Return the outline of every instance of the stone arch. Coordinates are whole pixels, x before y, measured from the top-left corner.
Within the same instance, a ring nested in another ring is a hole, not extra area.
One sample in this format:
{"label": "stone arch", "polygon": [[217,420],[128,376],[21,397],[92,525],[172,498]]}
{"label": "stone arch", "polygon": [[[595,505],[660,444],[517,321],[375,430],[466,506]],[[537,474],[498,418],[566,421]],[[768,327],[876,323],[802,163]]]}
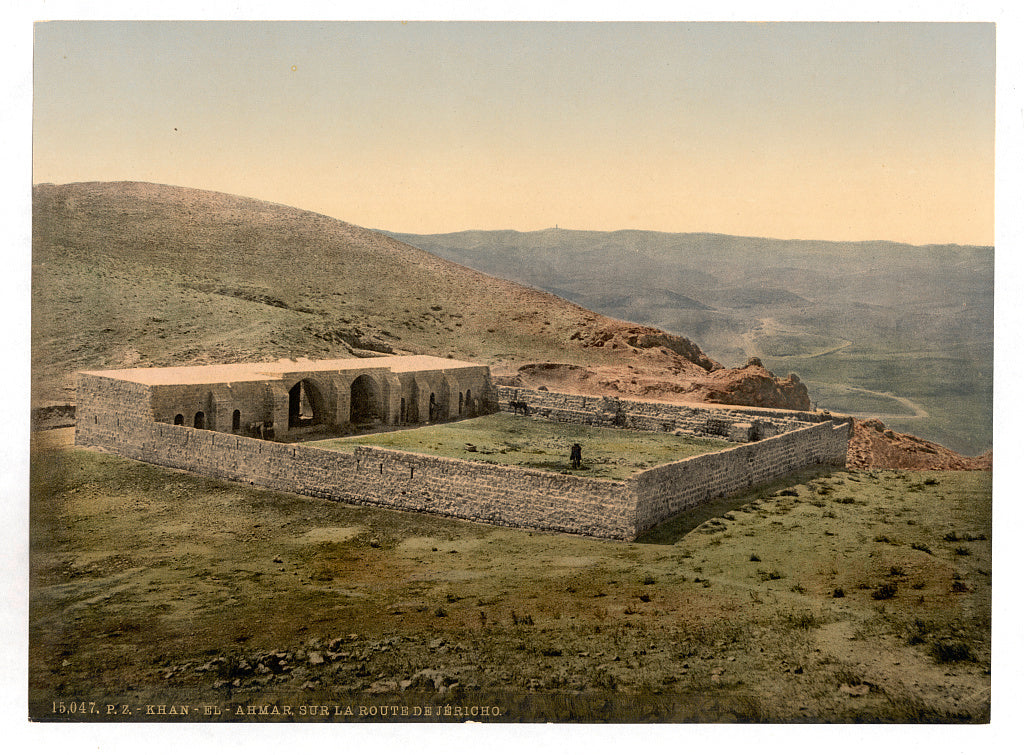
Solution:
{"label": "stone arch", "polygon": [[173,424],[183,426],[184,422],[184,415],[179,413],[174,417]]}
{"label": "stone arch", "polygon": [[471,390],[467,388],[465,395],[466,412],[470,417],[475,416],[476,413],[472,397]]}
{"label": "stone arch", "polygon": [[376,381],[368,374],[359,375],[352,383],[350,390],[350,423],[355,424],[374,424],[380,422],[383,416],[383,403],[380,389]]}
{"label": "stone arch", "polygon": [[241,426],[241,414],[239,409],[234,409],[232,416],[232,432],[237,434],[240,430]]}
{"label": "stone arch", "polygon": [[205,429],[205,413],[202,411],[198,411],[194,416],[194,420],[193,425],[196,429]]}
{"label": "stone arch", "polygon": [[325,424],[327,415],[323,393],[317,385],[310,379],[306,378],[295,383],[289,391],[288,429],[306,427]]}

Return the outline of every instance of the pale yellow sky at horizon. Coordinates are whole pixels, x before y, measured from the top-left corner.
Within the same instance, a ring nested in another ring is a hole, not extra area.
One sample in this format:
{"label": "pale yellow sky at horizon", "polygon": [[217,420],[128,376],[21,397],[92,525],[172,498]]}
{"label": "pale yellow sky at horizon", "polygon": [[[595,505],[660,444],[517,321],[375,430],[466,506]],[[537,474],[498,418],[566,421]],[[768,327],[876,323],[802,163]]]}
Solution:
{"label": "pale yellow sky at horizon", "polygon": [[591,230],[640,229],[792,238],[993,245],[994,238],[995,33],[993,24],[237,23],[58,22],[36,25],[33,181],[139,180],[224,191],[317,211],[358,225],[408,233],[440,233],[471,229],[535,230],[555,226]]}

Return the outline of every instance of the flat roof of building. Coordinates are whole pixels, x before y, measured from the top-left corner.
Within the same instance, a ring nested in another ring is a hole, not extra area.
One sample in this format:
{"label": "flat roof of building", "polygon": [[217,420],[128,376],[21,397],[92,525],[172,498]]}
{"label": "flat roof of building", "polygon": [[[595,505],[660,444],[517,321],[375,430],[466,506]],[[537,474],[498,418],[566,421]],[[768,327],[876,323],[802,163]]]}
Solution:
{"label": "flat roof of building", "polygon": [[98,371],[82,371],[83,374],[106,377],[147,385],[197,385],[263,381],[279,379],[291,374],[315,372],[343,372],[356,370],[387,369],[395,373],[400,373],[484,366],[478,364],[426,355],[409,355],[362,358],[346,358],[326,360],[284,359],[267,363],[246,363],[155,368],[144,368]]}

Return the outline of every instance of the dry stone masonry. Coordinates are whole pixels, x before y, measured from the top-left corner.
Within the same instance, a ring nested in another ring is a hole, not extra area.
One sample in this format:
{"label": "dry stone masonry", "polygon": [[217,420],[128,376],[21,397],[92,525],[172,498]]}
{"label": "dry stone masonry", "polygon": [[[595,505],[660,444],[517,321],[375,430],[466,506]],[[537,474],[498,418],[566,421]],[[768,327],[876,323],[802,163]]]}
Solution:
{"label": "dry stone masonry", "polygon": [[[844,464],[849,429],[814,414],[736,407],[690,407],[492,387],[488,367],[430,357],[392,357],[193,368],[122,370],[79,374],[76,444],[102,447],[125,457],[223,479],[332,500],[441,515],[494,524],[628,541],[679,512],[813,464]],[[358,426],[358,420],[394,425],[446,420],[497,409],[510,410],[509,402],[526,405],[531,411],[561,422],[732,437],[753,442],[649,469],[620,482],[362,446],[345,453],[282,441],[300,438],[311,429],[341,431]]]}

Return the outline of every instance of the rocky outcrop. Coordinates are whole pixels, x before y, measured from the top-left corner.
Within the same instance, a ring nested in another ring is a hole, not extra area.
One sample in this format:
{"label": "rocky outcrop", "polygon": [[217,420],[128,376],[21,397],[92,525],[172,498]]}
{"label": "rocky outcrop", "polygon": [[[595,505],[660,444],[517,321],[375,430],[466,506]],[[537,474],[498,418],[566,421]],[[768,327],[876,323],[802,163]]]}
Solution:
{"label": "rocky outcrop", "polygon": [[677,355],[706,371],[722,370],[722,365],[706,355],[697,344],[684,337],[671,334],[655,328],[627,323],[616,326],[603,324],[577,331],[570,336],[570,340],[579,340],[585,348],[599,348],[613,350],[621,349],[625,351],[657,351],[666,356]]}
{"label": "rocky outcrop", "polygon": [[582,366],[559,363],[534,363],[522,365],[514,376],[497,376],[498,384],[536,389],[545,388],[557,391],[599,396],[635,397],[659,401],[693,403],[712,403],[807,411],[812,407],[806,387],[795,374],[780,380],[754,358],[741,368],[728,369],[720,367],[708,372],[688,362],[689,367],[680,369],[673,365],[659,365],[640,358],[623,366]]}
{"label": "rocky outcrop", "polygon": [[743,368],[722,369],[710,374],[702,387],[704,394],[701,400],[710,403],[717,403],[810,411],[811,404],[807,388],[793,372],[785,379],[778,378],[763,366],[759,359],[751,358]]}
{"label": "rocky outcrop", "polygon": [[977,457],[966,457],[940,445],[911,435],[889,430],[879,419],[855,420],[853,435],[850,441],[847,459],[848,468],[865,469],[954,470],[991,470],[993,460],[992,451]]}

